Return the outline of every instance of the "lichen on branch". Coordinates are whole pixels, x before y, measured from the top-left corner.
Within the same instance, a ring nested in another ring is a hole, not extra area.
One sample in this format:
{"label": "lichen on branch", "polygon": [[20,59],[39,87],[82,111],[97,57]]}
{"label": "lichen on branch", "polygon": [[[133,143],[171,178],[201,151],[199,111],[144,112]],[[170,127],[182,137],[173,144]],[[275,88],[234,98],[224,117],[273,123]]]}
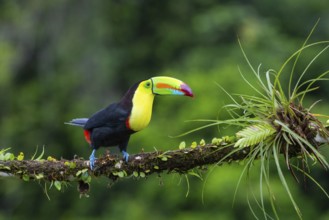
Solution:
{"label": "lichen on branch", "polygon": [[64,160],[66,159],[57,160],[52,157],[48,157],[47,159],[25,160],[17,156],[17,157],[7,152],[5,160],[0,160],[0,171],[3,176],[15,176],[24,180],[31,180],[60,181],[70,182],[75,181],[91,181],[83,176],[104,176],[114,180],[120,177],[130,176],[141,177],[155,173],[169,172],[185,173],[191,169],[211,164],[217,164],[227,162],[243,160],[249,152],[247,148],[241,149],[233,148],[234,144],[229,137],[224,139],[216,139],[218,143],[204,144],[176,150],[147,152],[131,155],[128,162],[123,162],[122,158],[116,155],[112,155],[108,153],[97,159],[95,170],[89,170],[89,161],[82,159]]}

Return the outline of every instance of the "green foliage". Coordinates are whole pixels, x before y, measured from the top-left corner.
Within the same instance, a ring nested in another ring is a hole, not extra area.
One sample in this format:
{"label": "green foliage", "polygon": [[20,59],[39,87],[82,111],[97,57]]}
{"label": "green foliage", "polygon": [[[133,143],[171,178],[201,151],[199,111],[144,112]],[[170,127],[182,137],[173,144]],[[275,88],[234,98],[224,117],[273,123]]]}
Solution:
{"label": "green foliage", "polygon": [[16,158],[13,153],[7,152],[11,149],[9,148],[5,149],[1,149],[0,152],[0,160],[7,161],[11,161],[16,159],[19,160],[23,160],[24,158],[24,153],[20,152],[17,156]]}
{"label": "green foliage", "polygon": [[139,175],[141,178],[145,178],[146,176],[146,174],[144,172],[140,172]]}
{"label": "green foliage", "polygon": [[40,174],[35,174],[35,178],[38,180],[39,180],[44,178],[44,174],[42,173],[38,173]]}
{"label": "green foliage", "polygon": [[199,145],[201,146],[205,146],[206,143],[204,139],[201,139]]}
{"label": "green foliage", "polygon": [[166,152],[163,153],[157,156],[159,158],[163,161],[168,161],[169,158],[170,160],[171,156],[170,155],[166,155]]}
{"label": "green foliage", "polygon": [[76,164],[77,163],[73,162],[66,161],[64,164],[72,169],[76,168]]}
{"label": "green foliage", "polygon": [[54,181],[54,183],[53,183],[56,189],[59,191],[61,190],[61,185],[62,185],[60,181]]}
{"label": "green foliage", "polygon": [[36,157],[38,152],[38,147],[37,147],[34,154],[31,159],[31,160],[35,160],[38,161],[42,160],[42,158],[44,155],[45,150],[43,146],[42,151],[38,157]]}
{"label": "green foliage", "polygon": [[30,180],[30,176],[26,174],[23,174],[22,179],[27,182]]}
{"label": "green foliage", "polygon": [[191,144],[191,148],[196,148],[197,146],[197,144],[194,140]]}
{"label": "green foliage", "polygon": [[186,145],[185,141],[181,142],[179,145],[179,149],[185,149]]}
{"label": "green foliage", "polygon": [[0,160],[4,160],[5,161],[10,160],[14,160],[15,158],[14,154],[9,152],[6,152],[11,148],[6,148],[8,149],[4,149],[0,150]]}
{"label": "green foliage", "polygon": [[118,177],[122,178],[127,176],[127,173],[123,171],[117,171],[119,172],[115,172],[111,173],[115,176],[119,176]]}
{"label": "green foliage", "polygon": [[17,160],[22,161],[20,160],[24,160],[24,153],[22,152],[21,151],[17,157]]}

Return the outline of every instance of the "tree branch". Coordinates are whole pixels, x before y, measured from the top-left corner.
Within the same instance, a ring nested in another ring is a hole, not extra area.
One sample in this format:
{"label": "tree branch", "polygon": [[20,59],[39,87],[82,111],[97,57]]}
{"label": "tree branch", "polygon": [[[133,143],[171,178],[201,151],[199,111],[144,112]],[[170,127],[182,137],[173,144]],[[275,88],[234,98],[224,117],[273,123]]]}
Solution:
{"label": "tree branch", "polygon": [[95,168],[92,172],[89,168],[89,161],[81,159],[65,160],[66,159],[56,160],[50,157],[46,160],[12,160],[0,161],[0,173],[4,176],[15,176],[25,180],[36,179],[42,179],[48,181],[80,181],[83,173],[95,176],[105,176],[113,180],[121,177],[133,175],[138,176],[150,175],[154,173],[171,172],[186,173],[188,170],[205,165],[241,160],[245,158],[249,151],[249,147],[241,150],[235,148],[228,142],[223,141],[215,144],[200,145],[193,147],[163,152],[159,151],[141,153],[130,156],[128,163],[123,162],[120,156],[107,154],[97,159]]}
{"label": "tree branch", "polygon": [[[250,156],[250,147],[238,148],[234,146],[236,139],[227,137],[222,139],[217,139],[210,144],[203,144],[197,145],[195,144],[188,148],[163,152],[159,151],[141,153],[130,156],[128,163],[124,162],[120,156],[107,153],[96,160],[94,171],[89,169],[89,161],[80,158],[71,160],[64,159],[58,160],[48,156],[47,160],[42,159],[30,160],[20,160],[19,156],[15,157],[12,155],[5,160],[0,160],[0,176],[4,178],[7,177],[17,177],[26,181],[33,180],[42,180],[54,183],[57,189],[61,189],[61,182],[79,182],[79,190],[82,195],[89,191],[89,184],[93,176],[97,177],[104,176],[114,181],[121,178],[129,176],[142,177],[156,173],[157,174],[164,172],[174,172],[183,174],[195,168],[199,168],[205,165],[229,163],[233,161],[240,161]],[[297,156],[296,152],[292,151],[291,157]]]}

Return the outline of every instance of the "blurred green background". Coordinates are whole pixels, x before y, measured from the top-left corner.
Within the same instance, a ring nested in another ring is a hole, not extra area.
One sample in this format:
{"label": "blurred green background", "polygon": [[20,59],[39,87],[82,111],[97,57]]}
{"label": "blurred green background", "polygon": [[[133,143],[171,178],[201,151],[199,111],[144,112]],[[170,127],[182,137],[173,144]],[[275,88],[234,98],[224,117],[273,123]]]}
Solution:
{"label": "blurred green background", "polygon": [[[91,151],[84,139],[81,129],[65,126],[64,122],[76,117],[87,117],[96,111],[119,99],[130,86],[137,81],[157,75],[165,75],[179,78],[191,86],[195,94],[195,99],[176,97],[156,97],[152,121],[148,128],[132,136],[128,149],[131,154],[142,151],[177,149],[180,142],[184,140],[189,144],[202,138],[209,142],[214,137],[233,133],[229,128],[210,128],[179,138],[169,138],[203,124],[184,121],[194,119],[224,119],[228,117],[220,108],[230,100],[217,86],[216,82],[232,93],[247,93],[249,89],[239,75],[238,65],[247,76],[252,74],[246,65],[237,41],[239,37],[252,63],[256,68],[261,62],[264,72],[270,68],[278,70],[282,63],[301,46],[318,18],[322,18],[310,41],[329,40],[329,3],[323,0],[233,1],[199,0],[163,1],[138,0],[134,1],[76,1],[43,1],[37,0],[27,1],[3,0],[0,4],[0,148],[9,148],[16,153],[23,151],[27,158],[33,155],[37,146],[45,148],[46,154],[58,158],[72,159],[76,155],[88,158]],[[0,219],[180,219],[253,219],[247,200],[248,195],[259,218],[263,218],[250,190],[259,197],[257,170],[249,185],[242,180],[233,205],[234,192],[243,167],[237,164],[211,168],[210,174],[204,173],[205,183],[194,177],[189,177],[189,189],[184,176],[163,174],[138,181],[132,178],[112,185],[106,178],[93,179],[89,198],[80,198],[74,183],[60,192],[55,189],[48,190],[50,202],[44,192],[44,183],[31,182],[27,183],[13,179],[0,179]],[[289,177],[293,192],[305,218],[329,219],[328,200],[315,185],[303,180],[298,184]],[[276,197],[279,215],[284,219],[298,219],[274,171],[272,182]],[[318,91],[308,96],[310,103],[323,99],[314,110],[328,115],[328,82],[322,82]],[[313,77],[328,69],[328,51],[312,65],[307,77]],[[329,189],[329,175],[320,168],[311,171],[325,189]],[[298,66],[301,71],[321,48],[314,48],[302,58]],[[103,148],[96,153],[103,154]]]}

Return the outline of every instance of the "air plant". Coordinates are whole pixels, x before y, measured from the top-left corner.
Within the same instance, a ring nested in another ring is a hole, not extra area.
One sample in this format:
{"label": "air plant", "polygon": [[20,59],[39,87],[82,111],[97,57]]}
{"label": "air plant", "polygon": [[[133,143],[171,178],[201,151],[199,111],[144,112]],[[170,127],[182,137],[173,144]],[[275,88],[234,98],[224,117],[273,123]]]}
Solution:
{"label": "air plant", "polygon": [[[239,94],[237,96],[240,100],[229,94],[225,91],[234,103],[224,106],[233,118],[228,120],[217,121],[217,124],[239,125],[242,129],[236,133],[237,140],[234,146],[238,149],[245,148],[250,148],[249,154],[246,160],[244,172],[249,173],[255,160],[260,161],[260,193],[263,194],[263,186],[265,185],[270,196],[272,208],[277,218],[278,218],[274,202],[274,196],[270,185],[269,168],[270,160],[274,162],[279,178],[291,201],[297,214],[301,218],[301,212],[293,196],[286,180],[280,160],[280,156],[283,155],[286,167],[298,182],[296,171],[301,172],[307,177],[317,184],[329,199],[328,195],[325,191],[309,174],[310,164],[319,163],[326,171],[329,167],[328,162],[324,156],[319,150],[319,146],[329,142],[329,131],[317,117],[319,115],[311,113],[313,105],[307,108],[303,105],[305,95],[317,89],[315,83],[322,80],[329,80],[325,77],[329,72],[328,70],[322,73],[316,78],[304,81],[303,78],[316,59],[328,49],[329,45],[329,41],[324,41],[307,44],[310,34],[303,46],[288,58],[279,71],[269,70],[262,77],[260,65],[257,69],[254,69],[240,43],[241,50],[254,76],[254,81],[247,80],[240,70],[243,79],[252,89],[257,94],[256,96]],[[296,83],[292,83],[298,59],[303,51],[316,46],[325,46],[322,50],[316,54],[303,71],[300,73]],[[289,63],[293,62],[292,68],[288,85],[288,92],[284,92],[280,78],[286,71]],[[264,218],[268,218],[262,197],[259,204],[264,213]],[[298,157],[297,161],[291,159]]]}
{"label": "air plant", "polygon": [[[251,87],[256,95],[252,95],[240,94],[232,95],[219,85],[233,102],[224,106],[231,118],[226,120],[197,120],[208,122],[208,124],[190,131],[193,132],[211,126],[231,125],[240,129],[236,134],[235,150],[230,155],[242,149],[248,149],[248,155],[245,160],[245,166],[238,182],[238,187],[245,173],[248,177],[256,161],[259,161],[260,166],[259,175],[259,181],[260,202],[254,197],[256,202],[263,213],[265,219],[272,218],[266,211],[264,199],[264,189],[268,192],[272,209],[276,218],[279,218],[276,208],[274,192],[270,184],[270,164],[275,165],[278,176],[299,218],[302,218],[302,214],[294,198],[289,185],[284,174],[284,166],[289,170],[297,182],[299,182],[296,172],[301,172],[303,176],[308,178],[318,186],[324,193],[329,198],[328,194],[314,178],[310,174],[311,165],[318,163],[325,169],[329,170],[329,164],[326,158],[320,151],[320,146],[329,143],[329,130],[318,118],[318,116],[329,117],[324,115],[315,114],[310,111],[316,103],[308,107],[304,106],[305,95],[319,88],[315,84],[320,81],[327,80],[326,76],[329,72],[329,70],[319,74],[316,78],[305,80],[305,75],[308,71],[313,63],[329,48],[329,41],[323,41],[307,44],[308,41],[316,26],[315,25],[301,48],[294,53],[286,60],[278,71],[271,69],[264,72],[261,71],[261,65],[256,69],[252,66],[239,40],[239,44],[244,57],[253,74],[253,80],[248,80],[240,69],[241,75],[246,84]],[[321,47],[321,49],[306,66],[302,72],[297,72],[296,67],[302,53],[314,47]],[[281,79],[283,74],[290,74],[288,85],[288,92],[284,91]],[[253,209],[249,200],[247,200],[253,214],[258,218]],[[289,72],[289,66],[293,66]],[[297,80],[292,79],[297,76]]]}
{"label": "air plant", "polygon": [[[246,83],[258,94],[258,96],[240,95],[241,103],[238,102],[231,96],[234,103],[225,106],[234,119],[234,123],[238,122],[242,128],[236,135],[238,139],[234,146],[238,148],[243,148],[247,147],[251,148],[246,164],[246,170],[249,172],[255,159],[260,161],[260,190],[263,191],[264,180],[270,195],[272,207],[277,216],[276,212],[272,192],[269,181],[269,161],[274,160],[275,165],[281,182],[285,189],[299,217],[301,218],[301,212],[296,203],[293,197],[282,170],[282,166],[280,162],[280,155],[284,155],[284,160],[287,168],[298,182],[296,171],[302,172],[313,181],[328,195],[320,185],[309,175],[310,163],[314,163],[318,162],[323,168],[328,169],[329,165],[326,159],[318,149],[325,142],[329,142],[329,132],[315,114],[311,113],[312,105],[308,109],[302,105],[306,94],[317,89],[314,85],[317,81],[329,79],[325,78],[329,71],[325,71],[316,78],[303,82],[302,79],[313,62],[324,52],[328,49],[329,42],[324,41],[310,44],[304,44],[302,48],[295,52],[292,56],[288,58],[279,71],[269,70],[265,73],[265,79],[261,79],[260,66],[256,71],[251,65],[243,49],[241,49],[254,75],[259,86],[257,88],[254,82],[249,81],[241,74]],[[297,82],[293,85],[293,77],[296,64],[301,53],[309,48],[319,45],[326,45],[310,62],[299,76]],[[286,69],[288,63],[294,60],[288,87],[288,95],[283,91],[280,77]],[[261,199],[260,207],[265,210],[264,202]],[[264,211],[264,217],[267,218],[267,214]],[[242,110],[243,114],[236,113]],[[298,157],[297,161],[291,159]]]}

